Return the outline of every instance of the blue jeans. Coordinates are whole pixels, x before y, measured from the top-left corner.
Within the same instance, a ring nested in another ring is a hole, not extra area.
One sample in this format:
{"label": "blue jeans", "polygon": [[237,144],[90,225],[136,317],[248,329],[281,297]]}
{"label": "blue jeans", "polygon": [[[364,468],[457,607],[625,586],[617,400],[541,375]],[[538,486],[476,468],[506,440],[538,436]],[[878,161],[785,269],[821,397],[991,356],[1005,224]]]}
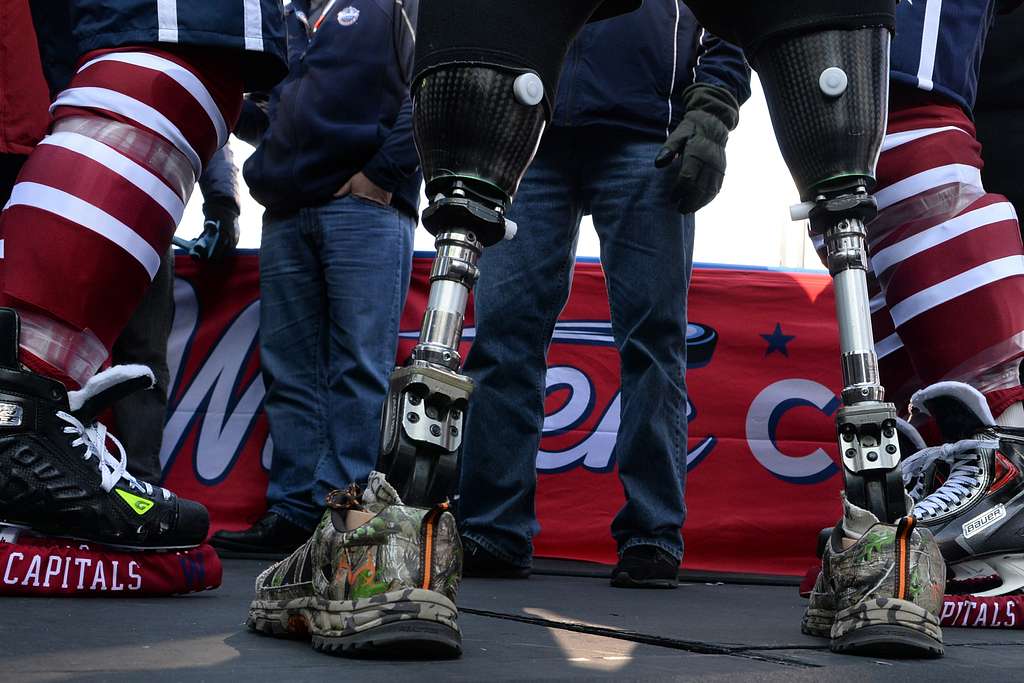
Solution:
{"label": "blue jeans", "polygon": [[538,529],[535,517],[536,461],[544,418],[546,355],[557,318],[569,296],[579,224],[583,215],[591,214],[601,242],[601,258],[607,281],[613,335],[621,357],[621,419],[614,454],[627,501],[613,521],[611,530],[620,552],[634,545],[656,545],[681,560],[683,549],[680,529],[685,519],[686,404],[685,377],[686,296],[692,267],[693,217],[678,214],[670,197],[675,169],[656,170],[653,161],[663,143],[620,128],[549,129],[519,190],[512,217],[520,225],[517,237],[484,252],[475,299],[477,334],[465,366],[476,383],[465,434],[459,509],[463,535],[494,555],[522,567],[531,564],[533,536]]}
{"label": "blue jeans", "polygon": [[415,220],[401,211],[349,196],[281,217],[268,215],[264,219],[260,263],[261,318],[260,323],[260,353],[266,388],[265,410],[269,420],[273,451],[267,495],[269,511],[311,529],[321,514],[326,493],[366,479],[378,455],[380,412],[396,357],[400,319],[410,279]]}

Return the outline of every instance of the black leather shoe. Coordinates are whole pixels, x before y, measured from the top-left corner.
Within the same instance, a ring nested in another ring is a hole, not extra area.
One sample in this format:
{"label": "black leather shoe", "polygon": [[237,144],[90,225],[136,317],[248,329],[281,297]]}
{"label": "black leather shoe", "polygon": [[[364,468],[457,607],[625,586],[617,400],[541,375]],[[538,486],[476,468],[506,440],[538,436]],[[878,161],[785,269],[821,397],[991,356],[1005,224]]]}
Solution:
{"label": "black leather shoe", "polygon": [[463,577],[487,578],[528,579],[532,568],[519,566],[508,562],[492,554],[473,541],[463,537],[462,541],[463,549]]}
{"label": "black leather shoe", "polygon": [[622,554],[618,563],[611,573],[611,586],[623,588],[652,588],[673,589],[678,586],[678,578],[679,562],[665,551],[658,547],[650,545],[638,545],[626,549]]}
{"label": "black leather shoe", "polygon": [[250,528],[239,531],[219,531],[211,537],[210,543],[219,553],[238,556],[242,555],[257,556],[281,556],[288,555],[308,540],[313,531],[299,526],[274,513],[268,513]]}

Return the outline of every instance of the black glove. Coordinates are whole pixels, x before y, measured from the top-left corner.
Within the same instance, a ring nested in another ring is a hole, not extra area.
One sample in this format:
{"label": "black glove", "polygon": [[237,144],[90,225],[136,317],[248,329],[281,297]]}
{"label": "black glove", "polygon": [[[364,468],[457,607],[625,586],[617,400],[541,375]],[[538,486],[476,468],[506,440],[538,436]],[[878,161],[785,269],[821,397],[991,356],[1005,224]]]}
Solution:
{"label": "black glove", "polygon": [[656,168],[666,168],[678,157],[681,161],[672,197],[681,213],[692,213],[710,203],[722,188],[726,166],[725,148],[730,131],[736,127],[739,117],[739,106],[734,96],[724,88],[703,84],[693,84],[681,96],[686,111],[680,123],[667,140],[655,161]]}
{"label": "black glove", "polygon": [[211,200],[205,203],[203,207],[205,218],[202,234],[195,240],[180,245],[195,259],[213,262],[223,261],[233,255],[239,239],[238,212],[233,203]]}

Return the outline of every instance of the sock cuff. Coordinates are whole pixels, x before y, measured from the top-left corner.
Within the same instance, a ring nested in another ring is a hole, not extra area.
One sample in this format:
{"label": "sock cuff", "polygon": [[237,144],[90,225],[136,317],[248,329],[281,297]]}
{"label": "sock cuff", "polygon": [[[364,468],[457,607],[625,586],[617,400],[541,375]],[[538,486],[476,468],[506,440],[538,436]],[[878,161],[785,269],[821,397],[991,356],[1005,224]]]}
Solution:
{"label": "sock cuff", "polygon": [[1024,387],[1019,386],[1011,388],[993,391],[984,394],[985,398],[988,403],[993,415],[997,418],[1015,403],[1024,402]]}

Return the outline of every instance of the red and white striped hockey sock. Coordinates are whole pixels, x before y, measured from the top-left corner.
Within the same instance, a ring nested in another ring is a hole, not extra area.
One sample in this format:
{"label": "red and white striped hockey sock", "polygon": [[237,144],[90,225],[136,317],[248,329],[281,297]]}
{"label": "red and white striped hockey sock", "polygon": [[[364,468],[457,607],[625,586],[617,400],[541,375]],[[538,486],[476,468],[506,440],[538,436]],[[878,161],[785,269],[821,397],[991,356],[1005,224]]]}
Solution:
{"label": "red and white striped hockey sock", "polygon": [[[972,123],[959,107],[934,100],[910,100],[890,113],[889,127],[878,166],[879,217],[868,226],[871,265],[885,296],[873,299],[876,345],[886,382],[891,375],[917,376],[922,386],[949,379],[967,382],[988,395],[995,415],[1024,396],[1016,369],[1024,350],[1024,308],[1011,304],[1024,298],[1024,249],[1014,208],[1003,196],[985,193],[979,176],[982,162]],[[912,368],[904,367],[909,358]]]}
{"label": "red and white striped hockey sock", "polygon": [[200,51],[141,47],[88,53],[68,88],[51,105],[54,122],[51,131],[26,162],[0,221],[3,265],[0,304],[18,309],[24,319],[21,342],[25,364],[71,385],[81,385],[98,368],[150,285],[204,164],[224,143],[240,112],[242,85],[239,69],[219,55],[205,55]]}
{"label": "red and white striped hockey sock", "polygon": [[985,397],[999,425],[1018,428],[1024,428],[1024,388],[1017,386],[1012,388],[987,392]]}
{"label": "red and white striped hockey sock", "polygon": [[955,379],[972,384],[997,366],[1015,361],[1024,351],[1024,310],[1009,304],[1024,297],[1024,250],[1012,205],[999,195],[986,195],[952,218],[924,227],[909,227],[895,231],[873,248],[871,262],[883,287],[888,310],[899,336],[877,341],[880,355],[905,347],[919,376],[927,385],[943,379]]}

